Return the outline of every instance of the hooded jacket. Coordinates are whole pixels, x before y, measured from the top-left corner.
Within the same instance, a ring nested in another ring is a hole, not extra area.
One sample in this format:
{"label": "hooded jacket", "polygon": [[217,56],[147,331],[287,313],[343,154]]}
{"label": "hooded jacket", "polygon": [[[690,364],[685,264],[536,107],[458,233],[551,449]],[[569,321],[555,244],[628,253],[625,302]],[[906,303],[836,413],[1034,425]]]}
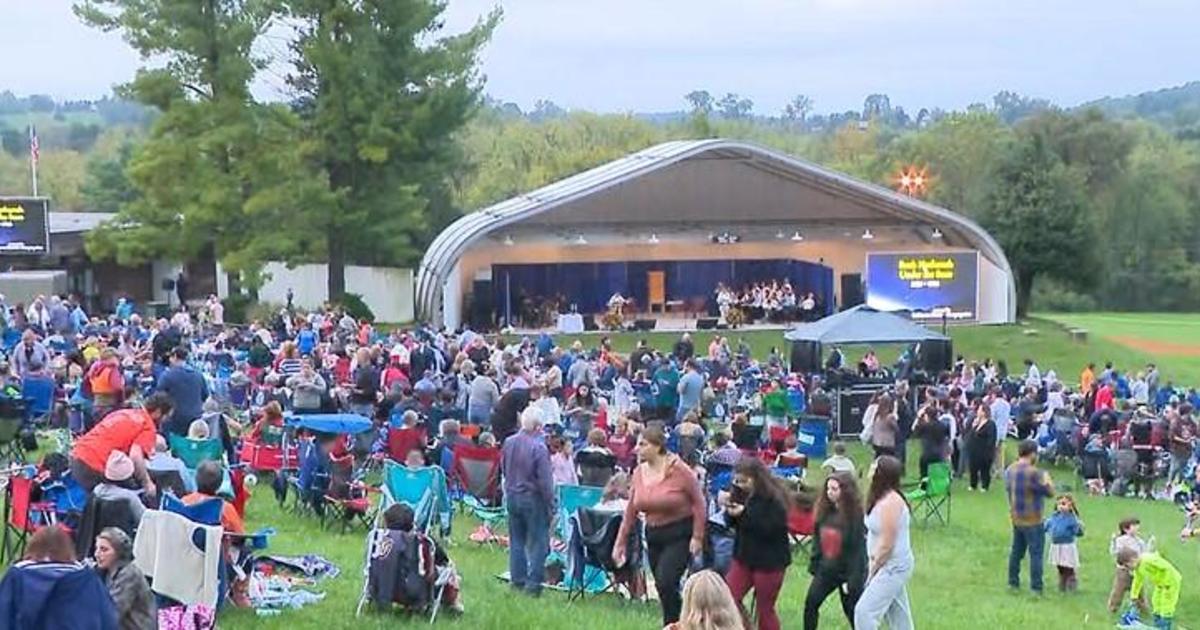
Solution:
{"label": "hooded jacket", "polygon": [[95,572],[78,564],[20,562],[9,568],[0,584],[0,628],[20,628],[24,630],[118,630],[117,615],[113,602],[106,588]]}

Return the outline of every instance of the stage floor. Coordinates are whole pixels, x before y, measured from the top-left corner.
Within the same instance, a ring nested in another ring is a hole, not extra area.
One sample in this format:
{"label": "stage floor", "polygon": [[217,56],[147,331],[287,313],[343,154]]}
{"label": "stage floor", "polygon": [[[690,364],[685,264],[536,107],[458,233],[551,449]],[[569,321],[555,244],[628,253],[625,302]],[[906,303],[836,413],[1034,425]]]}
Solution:
{"label": "stage floor", "polygon": [[[639,319],[655,319],[656,326],[643,332],[692,332],[699,331],[697,318],[664,316],[660,314],[655,314],[633,318],[627,318],[625,332],[642,332],[630,327]],[[715,329],[719,331],[777,331],[788,330],[800,323],[792,322],[790,323],[762,323],[744,324],[735,329],[731,329],[722,325]],[[553,334],[567,334],[596,335],[611,334],[618,331],[601,329],[597,330],[577,332],[565,332],[555,327],[535,328],[515,327],[511,333],[525,335],[546,332]]]}

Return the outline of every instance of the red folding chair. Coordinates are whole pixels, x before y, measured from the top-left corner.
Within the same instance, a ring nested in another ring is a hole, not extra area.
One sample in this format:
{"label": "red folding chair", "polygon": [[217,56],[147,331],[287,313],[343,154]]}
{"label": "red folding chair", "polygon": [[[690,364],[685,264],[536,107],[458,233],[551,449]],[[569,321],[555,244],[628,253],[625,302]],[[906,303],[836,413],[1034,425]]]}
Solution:
{"label": "red folding chair", "polygon": [[425,451],[426,443],[426,433],[424,429],[419,427],[413,428],[389,429],[387,433],[387,451],[390,458],[403,465],[410,451],[415,450]]}
{"label": "red folding chair", "polygon": [[811,552],[811,547],[815,533],[815,513],[813,507],[803,508],[798,505],[794,505],[789,508],[787,519],[789,538],[793,548]]}
{"label": "red folding chair", "polygon": [[52,504],[32,501],[33,481],[20,473],[9,477],[6,489],[5,518],[5,529],[0,549],[0,562],[6,561],[10,564],[20,559],[23,555],[29,534],[42,525],[52,524],[54,520],[54,508]]}

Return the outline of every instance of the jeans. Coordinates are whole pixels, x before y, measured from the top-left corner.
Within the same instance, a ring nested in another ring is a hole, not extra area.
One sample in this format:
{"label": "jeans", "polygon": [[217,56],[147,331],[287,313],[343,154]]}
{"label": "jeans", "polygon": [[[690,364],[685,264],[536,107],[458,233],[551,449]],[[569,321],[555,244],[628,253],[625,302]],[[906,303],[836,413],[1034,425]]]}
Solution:
{"label": "jeans", "polygon": [[509,556],[509,570],[513,587],[527,590],[532,593],[540,593],[544,579],[545,562],[549,549],[550,507],[541,498],[525,495],[508,496],[508,511],[510,543]]}
{"label": "jeans", "polygon": [[491,412],[491,408],[469,407],[467,417],[469,424],[483,426],[485,427],[490,425]]}
{"label": "jeans", "polygon": [[740,610],[744,597],[752,587],[754,591],[755,611],[758,630],[779,630],[781,626],[775,605],[786,574],[786,567],[772,570],[754,570],[734,559],[725,580]]}
{"label": "jeans", "polygon": [[655,580],[661,604],[663,627],[679,621],[682,605],[681,592],[681,582],[690,560],[689,545],[692,532],[692,520],[691,517],[656,527],[646,527],[646,538],[650,568]]}
{"label": "jeans", "polygon": [[1171,456],[1169,472],[1167,479],[1168,484],[1174,483],[1178,480],[1183,481],[1185,476],[1186,468],[1191,456],[1190,452],[1181,456],[1173,453]]}
{"label": "jeans", "polygon": [[835,589],[839,594],[843,611],[851,625],[854,621],[855,607],[863,591],[863,583],[852,584],[819,572],[814,577],[809,585],[804,606],[804,630],[817,630],[819,625],[819,611],[822,604]]}
{"label": "jeans", "polygon": [[1013,526],[1013,537],[1009,561],[1009,572],[1008,583],[1011,588],[1020,588],[1020,568],[1027,550],[1030,558],[1030,585],[1033,592],[1041,593],[1043,589],[1043,573],[1045,532],[1044,523],[1031,526]]}

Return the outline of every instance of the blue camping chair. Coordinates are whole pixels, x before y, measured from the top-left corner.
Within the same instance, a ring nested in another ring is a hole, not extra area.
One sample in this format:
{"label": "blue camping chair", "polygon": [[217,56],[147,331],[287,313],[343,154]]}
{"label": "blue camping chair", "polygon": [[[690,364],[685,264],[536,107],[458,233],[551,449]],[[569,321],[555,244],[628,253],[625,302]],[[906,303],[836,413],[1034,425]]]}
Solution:
{"label": "blue camping chair", "polygon": [[570,527],[569,520],[579,508],[590,508],[600,503],[603,498],[603,489],[599,487],[562,484],[555,486],[556,501],[558,508],[558,523],[557,532],[562,541],[568,540],[570,535]]}
{"label": "blue camping chair", "polygon": [[46,376],[27,376],[22,381],[21,386],[22,396],[26,402],[26,421],[38,424],[47,424],[54,409],[54,401],[56,386],[54,379]]}
{"label": "blue camping chair", "polygon": [[413,469],[408,468],[388,460],[384,465],[382,490],[383,498],[379,511],[380,515],[394,503],[403,503],[412,507],[414,514],[414,529],[428,534],[436,519],[441,535],[447,535],[450,531],[453,509],[445,473],[439,466],[429,466]]}

